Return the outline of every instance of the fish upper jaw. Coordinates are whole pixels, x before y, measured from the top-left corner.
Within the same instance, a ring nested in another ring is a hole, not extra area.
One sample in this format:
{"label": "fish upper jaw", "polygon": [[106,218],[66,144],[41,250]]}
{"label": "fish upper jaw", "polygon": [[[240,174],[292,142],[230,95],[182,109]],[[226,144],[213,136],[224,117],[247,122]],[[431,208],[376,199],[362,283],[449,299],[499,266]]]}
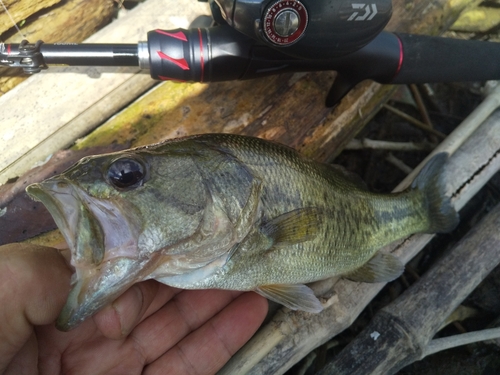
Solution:
{"label": "fish upper jaw", "polygon": [[54,181],[48,180],[46,181],[29,185],[26,189],[27,194],[34,200],[42,202],[50,213],[66,241],[70,249],[76,249],[76,232],[70,228],[77,228],[78,220],[78,199],[72,190],[61,181],[56,180]]}
{"label": "fish upper jaw", "polygon": [[74,328],[87,318],[112,301],[134,283],[144,278],[141,270],[146,262],[138,260],[140,256],[137,243],[138,234],[140,230],[140,219],[134,215],[134,210],[123,202],[111,199],[99,199],[91,196],[80,188],[64,178],[56,178],[28,186],[27,191],[28,195],[44,204],[50,212],[71,250],[71,263],[75,271],[72,277],[69,297],[56,323],[58,328],[65,331]]}

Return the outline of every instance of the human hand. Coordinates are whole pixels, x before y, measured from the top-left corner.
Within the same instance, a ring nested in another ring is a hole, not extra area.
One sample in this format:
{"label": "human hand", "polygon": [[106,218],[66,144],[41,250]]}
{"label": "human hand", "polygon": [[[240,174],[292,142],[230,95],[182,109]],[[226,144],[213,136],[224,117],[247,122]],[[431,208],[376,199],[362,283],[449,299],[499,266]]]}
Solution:
{"label": "human hand", "polygon": [[59,332],[53,323],[63,306],[68,295],[71,271],[59,250],[26,244],[11,244],[0,247],[0,373],[15,374],[212,374],[222,367],[237,350],[252,336],[263,320],[267,311],[267,301],[257,294],[215,290],[200,290],[186,291],[169,287],[152,280],[136,284],[106,308],[70,332]]}

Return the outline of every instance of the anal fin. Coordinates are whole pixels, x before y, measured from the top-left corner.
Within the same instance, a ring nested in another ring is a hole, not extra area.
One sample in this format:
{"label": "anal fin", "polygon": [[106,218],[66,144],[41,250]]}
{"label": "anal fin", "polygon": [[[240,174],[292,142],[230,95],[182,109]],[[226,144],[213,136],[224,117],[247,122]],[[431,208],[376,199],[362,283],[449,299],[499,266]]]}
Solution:
{"label": "anal fin", "polygon": [[293,310],[300,310],[312,313],[317,313],[323,310],[323,307],[321,303],[310,288],[302,284],[291,285],[283,284],[276,284],[272,285],[265,285],[258,287],[255,291],[261,295],[271,300],[281,304]]}
{"label": "anal fin", "polygon": [[355,270],[343,275],[344,277],[354,281],[367,282],[367,283],[388,282],[393,280],[400,276],[404,270],[404,266],[398,258],[391,254],[385,253],[378,253],[369,260],[369,261],[359,268]]}

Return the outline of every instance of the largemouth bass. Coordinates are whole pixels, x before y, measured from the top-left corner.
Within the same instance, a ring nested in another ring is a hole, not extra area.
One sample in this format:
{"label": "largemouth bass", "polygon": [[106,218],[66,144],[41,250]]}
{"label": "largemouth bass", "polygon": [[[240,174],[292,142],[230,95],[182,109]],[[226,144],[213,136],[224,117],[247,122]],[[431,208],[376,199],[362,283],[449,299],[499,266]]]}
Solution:
{"label": "largemouth bass", "polygon": [[84,158],[64,173],[28,187],[27,194],[46,205],[69,245],[74,272],[71,292],[57,322],[59,329],[69,330],[116,298],[134,283],[152,278],[171,286],[188,289],[214,288],[257,292],[292,309],[318,313],[323,307],[306,283],[338,275],[365,282],[391,281],[402,273],[403,265],[395,256],[376,251],[393,241],[417,232],[447,232],[456,226],[459,217],[445,194],[440,172],[447,159],[447,154],[437,154],[425,167],[407,191],[396,194],[373,194],[343,170],[305,158],[291,148],[256,138],[235,135],[211,134],[190,137],[120,152]]}

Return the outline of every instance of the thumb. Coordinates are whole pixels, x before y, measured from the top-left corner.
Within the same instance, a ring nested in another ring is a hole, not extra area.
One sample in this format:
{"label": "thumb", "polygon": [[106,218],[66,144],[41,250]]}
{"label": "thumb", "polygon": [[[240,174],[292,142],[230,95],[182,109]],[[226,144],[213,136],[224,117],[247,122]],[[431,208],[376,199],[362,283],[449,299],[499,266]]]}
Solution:
{"label": "thumb", "polygon": [[62,308],[69,292],[70,277],[72,272],[60,252],[56,249],[27,244],[18,243],[0,246],[0,374],[4,370],[16,353],[21,349],[32,333],[34,325],[41,325],[48,324],[54,321]]}

